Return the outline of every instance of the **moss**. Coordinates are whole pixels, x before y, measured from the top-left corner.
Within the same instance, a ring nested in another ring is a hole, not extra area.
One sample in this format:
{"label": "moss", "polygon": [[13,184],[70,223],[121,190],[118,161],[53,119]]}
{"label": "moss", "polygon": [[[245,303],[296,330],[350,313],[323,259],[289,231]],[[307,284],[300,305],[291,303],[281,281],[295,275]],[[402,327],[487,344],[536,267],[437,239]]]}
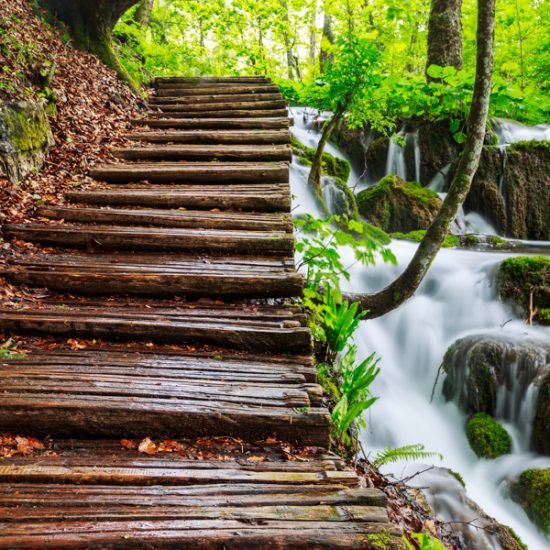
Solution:
{"label": "moss", "polygon": [[550,324],[550,308],[543,308],[539,310],[537,317],[539,323],[543,325],[549,326]]}
{"label": "moss", "polygon": [[[419,242],[423,239],[426,233],[426,230],[417,230],[406,233],[396,232],[389,235],[395,239],[408,240],[412,241]],[[460,242],[459,237],[454,235],[448,234],[445,238],[443,245],[444,248],[451,248],[459,246]]]}
{"label": "moss", "polygon": [[5,112],[5,119],[9,132],[11,143],[20,151],[32,151],[48,145],[51,138],[51,131],[48,119],[44,111],[36,109],[32,111],[14,105],[7,108]]}
{"label": "moss", "polygon": [[512,442],[510,436],[506,430],[488,414],[484,413],[475,413],[468,421],[466,425],[466,433],[469,443],[476,455],[482,458],[496,458],[500,456],[511,452]]}
{"label": "moss", "polygon": [[498,535],[499,541],[504,550],[529,550],[513,529],[506,525],[500,524],[498,531]]}
{"label": "moss", "polygon": [[512,497],[523,506],[527,514],[531,519],[546,535],[550,534],[550,468],[544,469],[532,469],[526,470],[520,475],[519,479],[512,487]]}
{"label": "moss", "polygon": [[550,374],[547,374],[541,382],[535,407],[535,415],[533,421],[533,429],[532,444],[534,449],[538,452],[543,454],[550,455]]}
{"label": "moss", "polygon": [[378,184],[362,191],[356,196],[360,213],[372,223],[387,231],[400,232],[408,232],[427,228],[442,204],[436,192],[423,188],[418,182],[405,182],[397,176],[389,175],[381,179]]}
{"label": "moss", "polygon": [[462,487],[466,488],[466,485],[464,480],[461,474],[458,472],[451,469],[447,469],[447,470],[462,486]]}
{"label": "moss", "polygon": [[388,533],[383,532],[379,533],[367,534],[367,538],[370,544],[375,548],[384,549],[389,548],[392,541],[392,536]]}
{"label": "moss", "polygon": [[550,151],[550,140],[532,140],[528,141],[519,141],[514,143],[509,146],[508,150],[511,151]]}
{"label": "moss", "polygon": [[[349,219],[359,220],[359,214],[355,195],[344,181],[338,178],[331,177],[324,180],[323,185],[324,200],[330,207],[330,214],[336,214],[345,216]],[[325,191],[329,187],[333,188],[330,199],[326,196]]]}
{"label": "moss", "polygon": [[[529,309],[531,292],[533,292],[534,305],[541,310],[550,309],[550,257],[542,256],[525,256],[505,259],[500,265],[497,282],[499,297],[504,300],[510,300],[523,315],[528,315]],[[543,318],[548,315],[544,313]]]}
{"label": "moss", "polygon": [[[348,181],[351,170],[350,163],[344,159],[340,159],[324,151],[322,159],[322,168],[323,174],[329,176],[340,179],[344,182]],[[313,148],[308,147],[303,144],[294,136],[291,137],[291,146],[293,151],[300,159],[304,164],[311,165],[314,158],[316,150]]]}

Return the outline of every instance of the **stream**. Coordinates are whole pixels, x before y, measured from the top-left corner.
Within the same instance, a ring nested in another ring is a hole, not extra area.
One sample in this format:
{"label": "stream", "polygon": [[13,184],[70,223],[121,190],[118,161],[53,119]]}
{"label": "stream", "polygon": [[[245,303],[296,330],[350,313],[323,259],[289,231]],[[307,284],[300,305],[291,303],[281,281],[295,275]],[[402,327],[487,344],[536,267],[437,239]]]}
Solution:
{"label": "stream", "polygon": [[[392,464],[384,467],[383,471],[400,479],[429,468],[432,462],[435,467],[413,478],[409,484],[425,487],[428,501],[440,519],[455,523],[452,528],[472,550],[501,549],[491,532],[467,524],[480,516],[475,504],[500,522],[513,528],[530,550],[548,549],[548,541],[529,520],[522,508],[508,497],[508,480],[515,478],[525,469],[550,467],[550,458],[535,454],[527,448],[536,391],[532,385],[519,384],[512,374],[511,388],[498,395],[496,418],[506,427],[513,439],[513,452],[494,460],[478,459],[470,448],[464,430],[466,416],[454,402],[446,401],[441,392],[442,380],[438,382],[432,402],[431,396],[438,369],[448,347],[458,339],[468,335],[490,335],[537,347],[550,340],[550,328],[528,326],[516,317],[510,308],[497,300],[494,287],[494,273],[500,261],[513,254],[459,249],[443,249],[439,253],[428,274],[415,296],[396,310],[380,318],[362,322],[355,336],[360,360],[374,351],[380,358],[381,373],[374,384],[373,393],[380,398],[367,413],[367,427],[362,436],[362,445],[369,454],[380,449],[418,443],[424,444],[427,450],[441,453],[444,459],[425,460],[421,463]],[[391,248],[398,262],[396,266],[379,262],[374,267],[352,266],[350,282],[342,281],[343,289],[358,292],[372,292],[389,284],[406,266],[416,249],[417,243],[393,240]],[[295,159],[290,167],[295,215],[306,213],[321,216],[307,185],[308,168]],[[291,112],[295,120],[294,135],[305,144],[314,148],[319,138],[319,126],[313,111],[294,107]],[[529,128],[514,122],[502,120],[499,135],[502,141],[548,138],[548,127]],[[467,219],[457,219],[455,231],[495,234],[489,224],[476,213]],[[397,147],[390,147],[387,163],[387,171],[403,168]],[[363,187],[368,185],[363,175],[352,169],[349,185]],[[467,490],[448,472],[447,468],[458,471],[464,479]],[[342,250],[344,266],[355,262],[351,251]],[[325,149],[333,155],[351,160],[332,144]],[[550,243],[537,243],[548,254]],[[331,182],[323,182],[323,189]]]}

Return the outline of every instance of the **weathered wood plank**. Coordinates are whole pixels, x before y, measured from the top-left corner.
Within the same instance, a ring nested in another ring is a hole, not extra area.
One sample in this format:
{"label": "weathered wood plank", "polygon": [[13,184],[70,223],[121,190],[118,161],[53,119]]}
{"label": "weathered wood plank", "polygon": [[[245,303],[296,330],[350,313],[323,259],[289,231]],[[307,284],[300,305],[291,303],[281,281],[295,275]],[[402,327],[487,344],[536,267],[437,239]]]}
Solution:
{"label": "weathered wood plank", "polygon": [[105,226],[66,224],[9,224],[4,227],[4,236],[9,239],[16,238],[29,241],[72,247],[89,247],[128,250],[169,250],[173,251],[192,250],[205,250],[229,253],[258,254],[288,256],[293,254],[294,239],[292,234],[279,231],[269,232],[253,231],[205,229],[120,226]]}
{"label": "weathered wood plank", "polygon": [[194,185],[150,186],[112,186],[106,189],[67,192],[67,198],[72,201],[89,204],[113,206],[118,205],[169,208],[210,209],[239,210],[262,212],[289,212],[291,207],[290,185],[286,184],[247,184],[226,186],[212,185],[205,187]]}
{"label": "weathered wood plank", "polygon": [[[232,100],[203,103],[177,103],[173,101],[169,102],[157,102],[150,106],[155,110],[181,112],[196,113],[196,116],[202,116],[203,112],[217,111],[253,111],[257,110],[270,111],[283,111],[283,117],[286,112],[286,102],[281,99],[267,99],[252,101],[245,101],[233,98]],[[254,116],[252,112],[249,115]]]}
{"label": "weathered wood plank", "polygon": [[287,163],[247,163],[243,162],[223,163],[178,162],[170,163],[166,162],[162,163],[141,163],[113,164],[98,166],[90,170],[90,176],[96,179],[110,183],[127,183],[145,181],[153,184],[160,183],[195,183],[208,184],[221,182],[226,183],[276,183],[289,181],[289,171]]}
{"label": "weathered wood plank", "polygon": [[260,145],[174,145],[164,144],[160,146],[113,148],[111,152],[116,157],[127,160],[147,160],[170,161],[180,160],[193,161],[232,161],[239,162],[262,161],[291,161],[292,153],[289,145],[268,146]]}
{"label": "weathered wood plank", "polygon": [[168,77],[155,77],[153,82],[155,87],[160,87],[172,84],[179,84],[193,86],[205,84],[216,84],[214,83],[236,85],[246,83],[258,83],[262,84],[267,83],[271,83],[271,79],[264,76],[243,76],[233,77],[229,76],[217,77],[210,76],[188,77],[181,77],[172,76]]}
{"label": "weathered wood plank", "polygon": [[180,104],[183,105],[231,102],[235,101],[242,102],[253,102],[279,101],[284,98],[281,93],[265,93],[261,94],[253,93],[245,93],[236,95],[230,93],[226,93],[222,90],[221,92],[207,95],[177,96],[172,97],[168,96],[152,96],[147,100],[150,105],[155,106],[160,103]]}
{"label": "weathered wood plank", "polygon": [[180,109],[175,106],[167,106],[159,111],[150,111],[147,116],[151,119],[195,119],[199,117],[203,120],[224,118],[229,119],[247,119],[252,122],[257,119],[262,120],[288,116],[287,110],[280,108],[254,109],[250,108],[236,109],[224,109],[206,110],[198,112],[194,110]]}
{"label": "weathered wood plank", "polygon": [[132,132],[125,137],[130,140],[154,143],[221,144],[251,144],[255,145],[270,144],[290,144],[290,132],[287,130],[252,130],[244,131],[227,129],[229,130],[195,130],[151,131]]}
{"label": "weathered wood plank", "polygon": [[293,232],[293,225],[289,215],[264,213],[216,212],[185,210],[137,209],[103,208],[82,207],[45,206],[37,208],[37,215],[41,217],[72,222],[112,224],[117,225],[150,225],[164,227],[171,227],[213,229],[235,229],[251,231],[278,231]]}
{"label": "weathered wood plank", "polygon": [[197,130],[245,129],[258,130],[282,130],[287,129],[291,124],[289,117],[263,118],[229,118],[225,117],[213,118],[160,118],[150,117],[148,118],[133,119],[132,123],[136,126],[147,126],[153,128],[157,128]]}

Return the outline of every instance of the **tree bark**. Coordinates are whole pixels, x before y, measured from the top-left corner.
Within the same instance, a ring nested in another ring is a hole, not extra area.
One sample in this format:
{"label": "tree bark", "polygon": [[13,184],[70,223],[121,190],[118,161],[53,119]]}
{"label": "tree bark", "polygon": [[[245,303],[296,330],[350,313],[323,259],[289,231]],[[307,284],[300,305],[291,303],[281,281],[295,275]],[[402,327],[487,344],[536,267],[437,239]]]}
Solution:
{"label": "tree bark", "polygon": [[154,6],[155,0],[141,0],[135,14],[134,19],[138,24],[144,27],[149,26],[151,20],[152,12]]}
{"label": "tree bark", "polygon": [[468,121],[468,134],[464,149],[446,198],[420,244],[413,258],[403,273],[393,282],[378,293],[368,295],[362,294],[349,294],[345,296],[349,301],[359,302],[361,310],[367,312],[366,318],[376,318],[398,307],[414,294],[425,276],[442,245],[452,222],[455,218],[470,189],[472,179],[477,169],[484,141],[491,92],[494,46],[495,0],[478,0],[478,9],[476,72],[473,96]]}
{"label": "tree bark", "polygon": [[321,43],[321,47],[319,56],[320,64],[320,72],[324,74],[326,66],[332,62],[334,57],[332,53],[327,52],[326,45],[327,41],[330,45],[334,44],[335,40],[334,34],[332,28],[331,17],[325,13],[324,17]]}
{"label": "tree bark", "polygon": [[139,0],[38,0],[39,5],[57,19],[67,25],[78,47],[95,54],[108,66],[117,72],[118,76],[132,86],[136,91],[139,87],[122,65],[114,52],[112,34],[113,29],[120,18],[131,6],[137,4]]}
{"label": "tree bark", "polygon": [[334,130],[340,122],[345,111],[344,109],[339,108],[328,122],[324,125],[321,137],[319,141],[311,167],[308,182],[314,191],[318,201],[326,212],[326,206],[323,198],[321,182],[322,168],[322,160],[324,149]]}
{"label": "tree bark", "polygon": [[[462,69],[462,27],[461,14],[462,0],[432,0],[431,5],[428,27],[428,49],[426,69],[431,65],[446,66],[452,66],[458,69]],[[431,80],[428,74],[426,79]]]}

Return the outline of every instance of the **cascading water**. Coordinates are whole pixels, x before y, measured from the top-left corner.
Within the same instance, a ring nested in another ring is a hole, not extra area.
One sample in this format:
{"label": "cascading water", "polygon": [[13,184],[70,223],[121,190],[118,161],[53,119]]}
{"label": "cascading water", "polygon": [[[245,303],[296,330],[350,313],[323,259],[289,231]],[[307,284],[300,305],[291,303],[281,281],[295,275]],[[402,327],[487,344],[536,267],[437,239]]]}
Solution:
{"label": "cascading water", "polygon": [[[470,448],[464,430],[466,416],[454,401],[448,401],[442,396],[440,380],[432,402],[430,398],[438,369],[449,346],[462,337],[479,334],[492,335],[517,341],[549,341],[550,328],[528,327],[506,306],[496,299],[493,281],[497,264],[510,255],[457,249],[443,249],[438,255],[425,279],[413,298],[394,311],[380,318],[362,322],[355,338],[362,359],[374,351],[381,357],[381,372],[372,391],[380,398],[366,418],[368,427],[362,436],[364,448],[371,452],[390,446],[423,443],[428,450],[443,453],[444,463],[434,465],[453,469],[463,476],[469,497],[488,514],[514,529],[531,550],[547,549],[548,541],[535,528],[521,508],[508,497],[508,482],[528,468],[550,467],[550,458],[532,453],[521,433],[532,414],[535,388],[509,373],[513,396],[502,393],[495,413],[511,433],[514,444],[512,453],[493,460],[478,459]],[[474,550],[499,550],[501,546],[490,532],[468,525],[481,514],[458,482],[443,469],[437,468],[417,476],[410,482],[426,488],[430,504],[442,520],[454,522],[453,529],[462,535],[468,548]],[[350,265],[350,281],[342,281],[342,288],[357,292],[373,292],[390,283],[406,266],[416,250],[416,243],[392,241],[392,250],[398,261],[396,266],[382,263],[366,268],[356,264],[351,250],[342,250],[344,265]],[[308,167],[298,170],[294,163],[291,172],[291,183],[298,211],[319,215],[315,208],[308,210],[314,200],[307,186]],[[425,464],[395,464],[385,470],[401,477],[427,469]],[[297,126],[292,130],[302,142],[304,128]],[[314,129],[306,130],[309,135]]]}

